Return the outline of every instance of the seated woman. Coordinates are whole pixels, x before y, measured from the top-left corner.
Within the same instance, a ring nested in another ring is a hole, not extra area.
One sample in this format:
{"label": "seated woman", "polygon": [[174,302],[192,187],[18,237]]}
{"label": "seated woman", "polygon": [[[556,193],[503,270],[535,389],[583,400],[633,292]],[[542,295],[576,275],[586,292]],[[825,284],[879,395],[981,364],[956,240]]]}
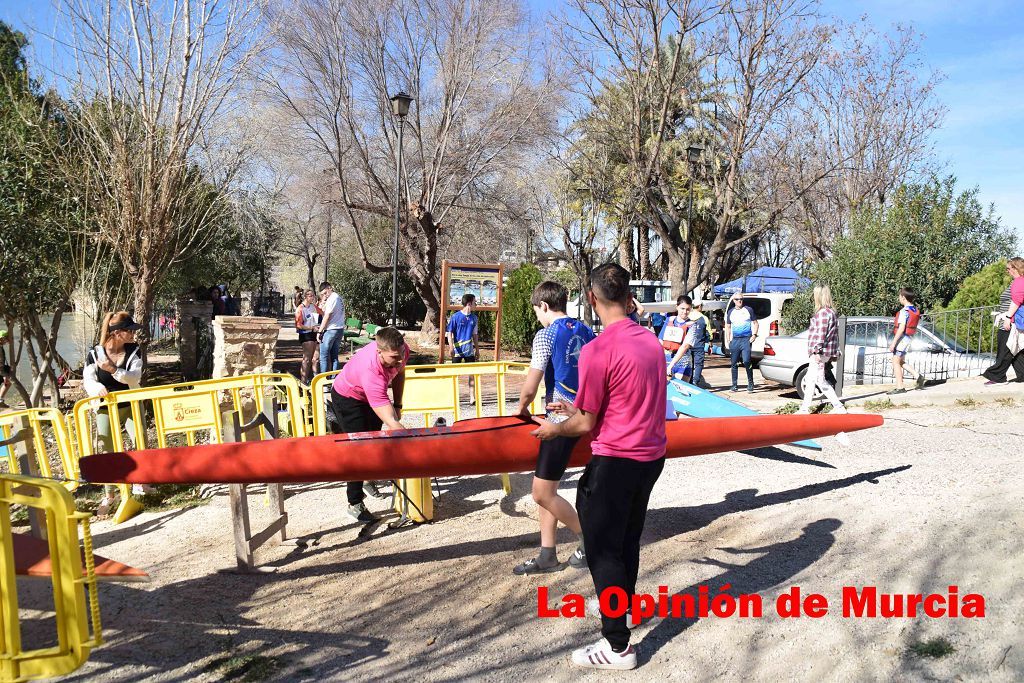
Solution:
{"label": "seated woman", "polygon": [[[122,391],[139,387],[142,379],[143,363],[139,347],[134,341],[134,332],[141,328],[126,311],[105,315],[101,329],[100,344],[89,350],[83,374],[83,388],[90,397],[103,397],[112,392]],[[130,409],[127,405],[118,408],[116,428],[112,426],[108,409],[105,405],[96,412],[97,452],[110,452],[114,450],[114,442],[111,429],[124,427],[130,437],[135,432]],[[97,514],[105,514],[110,507],[115,486],[106,486],[104,495]],[[147,488],[136,484],[132,492],[143,493]]]}

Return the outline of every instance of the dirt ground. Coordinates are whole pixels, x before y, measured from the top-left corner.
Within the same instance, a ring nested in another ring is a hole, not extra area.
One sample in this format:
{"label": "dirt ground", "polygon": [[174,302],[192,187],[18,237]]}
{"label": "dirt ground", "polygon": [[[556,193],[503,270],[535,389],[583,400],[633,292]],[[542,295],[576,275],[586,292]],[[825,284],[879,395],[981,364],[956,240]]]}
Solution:
{"label": "dirt ground", "polygon": [[[641,665],[614,680],[1020,680],[1024,675],[1024,567],[1021,404],[1005,402],[966,407],[887,410],[885,427],[851,435],[848,447],[826,438],[822,453],[784,447],[670,460],[654,492],[643,540],[640,589],[695,593],[701,584],[764,596],[764,618],[653,619],[633,631]],[[536,577],[514,577],[510,569],[536,552],[537,510],[529,495],[530,476],[513,474],[513,495],[503,497],[498,476],[441,479],[434,523],[392,531],[380,525],[363,534],[344,514],[344,490],[339,484],[288,487],[289,533],[307,547],[268,547],[257,558],[272,574],[243,575],[219,571],[234,565],[226,490],[217,490],[208,506],[141,515],[122,525],[98,522],[92,527],[97,551],[150,572],[149,584],[107,584],[100,591],[106,642],[69,681],[304,680],[608,680],[608,673],[575,670],[568,661],[571,650],[598,638],[598,621],[587,618],[538,619],[537,587],[547,585],[554,600],[568,592],[593,594],[588,573],[572,569]],[[887,593],[945,593],[949,585],[986,597],[985,618],[842,618],[840,597],[843,586],[874,586]],[[824,618],[783,619],[774,614],[775,597],[792,586],[825,595],[832,608]],[[933,641],[952,646],[951,654],[935,659],[914,653],[914,645]],[[269,513],[261,494],[250,497],[257,520]],[[579,471],[574,471],[562,491],[572,502]],[[559,549],[563,561],[575,546],[567,533]],[[379,499],[370,508],[385,513],[388,502]]]}

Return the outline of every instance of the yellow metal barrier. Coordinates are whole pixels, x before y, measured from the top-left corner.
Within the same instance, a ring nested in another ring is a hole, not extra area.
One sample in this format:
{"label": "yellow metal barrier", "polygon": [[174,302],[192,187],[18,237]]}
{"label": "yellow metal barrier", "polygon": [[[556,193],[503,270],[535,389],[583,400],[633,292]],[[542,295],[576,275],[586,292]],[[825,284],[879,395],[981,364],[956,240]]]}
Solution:
{"label": "yellow metal barrier", "polygon": [[[452,413],[455,421],[466,418],[459,404],[460,381],[468,377],[476,378],[474,389],[475,406],[472,417],[482,417],[482,385],[480,379],[494,377],[496,382],[497,416],[507,415],[506,405],[509,399],[506,393],[508,376],[525,377],[529,368],[529,364],[510,362],[481,362],[461,364],[411,365],[406,368],[406,381],[403,399],[403,416],[412,414],[423,415],[425,427],[431,426],[431,418],[438,413]],[[317,435],[326,434],[326,402],[329,398],[329,385],[339,370],[316,375],[310,385],[312,425],[311,433]],[[531,406],[531,411],[535,413],[543,412],[543,385]]]}
{"label": "yellow metal barrier", "polygon": [[[60,460],[64,487],[71,491],[77,488],[79,475],[77,450],[64,415],[56,408],[34,408],[0,414],[0,441],[12,438],[26,425],[32,432],[32,441],[39,475],[48,478],[54,478],[48,453],[46,435],[47,427],[51,431],[55,447]],[[8,472],[15,474],[31,474],[21,472],[15,446],[0,446],[0,457],[5,457],[8,464]]]}
{"label": "yellow metal barrier", "polygon": [[[113,451],[125,451],[121,423],[130,417],[133,424],[132,442],[135,449],[168,447],[168,436],[183,435],[187,446],[195,445],[197,433],[205,433],[211,443],[220,443],[223,435],[223,412],[238,411],[246,415],[261,412],[266,400],[274,396],[287,414],[287,424],[281,427],[289,436],[307,436],[305,401],[297,380],[291,374],[256,374],[134,389],[111,393],[103,397],[89,397],[75,403],[73,415],[80,457],[95,453],[94,417],[101,410],[116,418],[110,420]],[[138,512],[142,506],[131,497],[129,486],[120,485],[121,503],[114,517],[116,522],[124,521]],[[150,443],[147,432],[145,404],[149,404],[155,430],[155,444]],[[266,437],[261,426],[260,438]]]}
{"label": "yellow metal barrier", "polygon": [[[71,494],[57,482],[3,473],[0,477],[0,603],[0,680],[13,682],[60,676],[74,671],[86,661],[92,648],[102,644],[100,617],[88,520],[90,514],[76,512]],[[26,650],[22,641],[10,514],[11,505],[24,505],[44,512],[51,565],[57,646]],[[81,524],[86,570],[83,575],[82,553],[79,547],[79,526]]]}
{"label": "yellow metal barrier", "polygon": [[[494,377],[496,385],[497,416],[507,415],[507,377],[512,376],[525,377],[529,369],[529,364],[509,362],[480,362],[460,364],[411,365],[406,368],[403,401],[403,419],[408,415],[422,415],[426,427],[432,426],[432,417],[438,413],[451,413],[456,421],[465,417],[460,405],[460,386],[467,377],[474,377],[474,417],[482,417],[482,379]],[[419,480],[400,480],[399,485],[414,505],[411,510],[400,495],[396,496],[395,509],[417,522],[430,521],[433,511],[429,479]],[[312,424],[311,433],[319,435],[326,434],[326,405],[329,398],[329,384],[340,370],[315,375],[310,387]],[[538,413],[544,410],[543,386],[531,406],[531,412]],[[502,474],[502,486],[506,495],[512,491],[508,474]]]}

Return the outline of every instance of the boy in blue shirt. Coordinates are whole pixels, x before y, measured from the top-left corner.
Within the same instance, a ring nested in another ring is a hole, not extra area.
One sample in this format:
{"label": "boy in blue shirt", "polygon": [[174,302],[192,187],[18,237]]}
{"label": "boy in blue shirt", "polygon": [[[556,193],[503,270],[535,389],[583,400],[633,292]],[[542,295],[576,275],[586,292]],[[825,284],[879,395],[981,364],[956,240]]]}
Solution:
{"label": "boy in blue shirt", "polygon": [[[448,322],[446,329],[448,342],[452,350],[452,363],[471,363],[477,361],[478,335],[478,317],[474,312],[476,304],[476,296],[471,293],[465,293],[462,298],[463,308],[452,315]],[[471,400],[475,398],[473,377],[471,375],[469,382]]]}
{"label": "boy in blue shirt", "polygon": [[[556,403],[573,404],[579,384],[578,369],[580,349],[595,338],[593,331],[579,320],[569,317],[565,312],[568,296],[567,288],[555,282],[545,280],[536,287],[532,296],[533,309],[543,328],[535,336],[530,367],[521,392],[517,413],[530,417],[530,405],[536,397],[541,380],[545,380],[545,405]],[[515,567],[513,572],[518,575],[556,571],[561,568],[556,552],[556,530],[559,521],[579,536],[580,544],[568,561],[571,566],[582,569],[587,566],[579,517],[572,505],[558,495],[557,489],[579,437],[557,437],[548,441],[541,441],[532,487],[533,498],[539,507],[541,534],[541,548],[538,556]],[[557,423],[566,420],[568,416],[548,411],[547,420]]]}

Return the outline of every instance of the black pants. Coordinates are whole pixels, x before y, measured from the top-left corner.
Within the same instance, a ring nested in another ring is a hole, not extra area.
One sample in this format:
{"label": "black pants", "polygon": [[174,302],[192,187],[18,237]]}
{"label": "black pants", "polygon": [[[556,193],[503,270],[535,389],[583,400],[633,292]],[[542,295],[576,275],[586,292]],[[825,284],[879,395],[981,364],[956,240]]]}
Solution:
{"label": "black pants", "polygon": [[1010,352],[1006,345],[1010,332],[999,328],[996,338],[997,344],[997,352],[995,364],[988,368],[983,374],[986,379],[996,382],[1006,381],[1007,370],[1012,366],[1015,374],[1015,381],[1024,383],[1024,351],[1015,355]]}
{"label": "black pants", "polygon": [[[382,421],[368,404],[339,394],[332,387],[331,392],[332,409],[335,415],[337,427],[333,433],[349,433],[372,431],[379,431],[382,427]],[[349,505],[356,505],[364,501],[365,495],[362,481],[347,482],[347,497]]]}
{"label": "black pants", "polygon": [[[640,540],[644,525],[650,494],[664,467],[664,458],[646,463],[625,458],[595,455],[586,468],[579,482],[577,492],[577,508],[581,523],[588,564],[598,597],[610,586],[621,587],[629,597],[635,594],[639,565]],[[617,652],[628,646],[630,636],[625,615],[614,619],[602,615],[602,634]]]}

